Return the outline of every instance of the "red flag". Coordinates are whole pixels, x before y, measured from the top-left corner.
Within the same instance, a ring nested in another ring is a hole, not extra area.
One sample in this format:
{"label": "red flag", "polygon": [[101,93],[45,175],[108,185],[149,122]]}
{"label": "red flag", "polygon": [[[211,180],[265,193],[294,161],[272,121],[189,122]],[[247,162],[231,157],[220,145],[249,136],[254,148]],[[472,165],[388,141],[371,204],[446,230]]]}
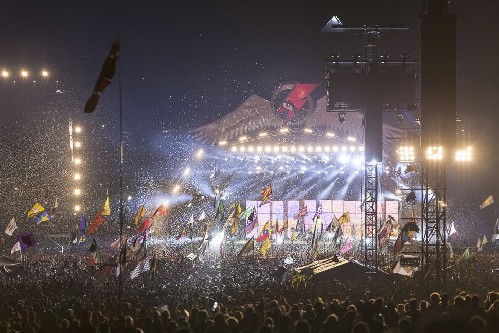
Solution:
{"label": "red flag", "polygon": [[119,53],[119,42],[117,39],[113,44],[110,51],[108,56],[104,63],[97,81],[92,95],[86,104],[84,110],[86,113],[90,113],[94,111],[98,103],[99,98],[102,93],[112,81],[114,77],[115,73],[116,63]]}
{"label": "red flag", "polygon": [[104,220],[99,212],[96,218],[94,219],[89,228],[88,233],[91,234],[95,231],[95,229],[104,223]]}
{"label": "red flag", "polygon": [[137,233],[141,233],[145,231],[145,230],[150,228],[150,217],[147,217],[142,223],[139,228],[137,232]]}
{"label": "red flag", "polygon": [[152,216],[153,218],[157,215],[166,215],[168,212],[165,206],[163,205],[162,205],[158,207]]}

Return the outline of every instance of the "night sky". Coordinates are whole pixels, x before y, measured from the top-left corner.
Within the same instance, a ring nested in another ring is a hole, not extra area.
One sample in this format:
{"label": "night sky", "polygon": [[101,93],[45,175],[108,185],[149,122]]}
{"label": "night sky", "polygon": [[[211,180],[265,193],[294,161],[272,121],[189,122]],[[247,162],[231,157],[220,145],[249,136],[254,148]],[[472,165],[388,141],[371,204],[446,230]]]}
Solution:
{"label": "night sky", "polygon": [[[13,83],[9,79],[0,85],[0,122],[2,153],[9,156],[4,163],[2,183],[12,186],[12,181],[19,182],[19,175],[5,176],[5,170],[33,177],[33,172],[44,178],[65,178],[64,174],[52,175],[43,171],[49,166],[64,166],[55,157],[62,153],[67,154],[67,122],[69,117],[86,122],[92,129],[92,137],[100,147],[94,154],[116,158],[119,79],[122,87],[122,106],[126,145],[129,151],[145,153],[144,164],[154,159],[160,150],[162,134],[195,128],[230,112],[254,92],[268,99],[277,86],[285,81],[323,82],[325,60],[333,53],[338,53],[348,61],[354,53],[363,53],[362,37],[353,35],[330,35],[319,32],[332,15],[338,15],[344,23],[354,24],[369,23],[409,24],[411,31],[382,36],[379,50],[397,60],[402,53],[410,53],[415,60],[419,54],[419,16],[424,1],[405,0],[279,1],[67,1],[5,1],[0,12],[0,67],[20,69],[23,65],[37,72],[42,66],[51,72],[49,82],[27,80]],[[478,2],[460,0],[451,2],[450,12],[457,14],[457,113],[472,142],[488,142],[489,146],[484,150],[494,156],[481,155],[483,159],[474,163],[462,183],[473,188],[472,206],[494,192],[499,199],[497,171],[499,149],[493,144],[499,137],[497,131],[499,103],[499,68],[498,55],[499,25],[496,15],[499,4],[491,0]],[[120,74],[104,94],[96,111],[89,115],[83,114],[83,107],[92,90],[103,61],[118,33],[121,41]],[[96,163],[104,169],[106,162],[96,157]],[[26,187],[37,181],[33,178],[24,182]],[[2,196],[10,195],[4,188]]]}

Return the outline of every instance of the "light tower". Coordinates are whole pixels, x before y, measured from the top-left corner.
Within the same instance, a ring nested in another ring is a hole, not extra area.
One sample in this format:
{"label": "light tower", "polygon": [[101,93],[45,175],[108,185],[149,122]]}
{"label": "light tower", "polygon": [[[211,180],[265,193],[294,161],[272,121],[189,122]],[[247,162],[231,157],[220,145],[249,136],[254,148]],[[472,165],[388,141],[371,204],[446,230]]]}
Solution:
{"label": "light tower", "polygon": [[382,114],[387,109],[398,107],[406,101],[413,101],[416,88],[416,68],[417,62],[409,60],[404,56],[399,60],[391,61],[384,55],[378,55],[378,41],[383,33],[397,31],[407,31],[408,27],[404,25],[343,25],[337,17],[333,17],[321,31],[326,32],[351,32],[361,34],[364,38],[364,57],[355,54],[352,61],[341,61],[338,55],[333,55],[326,65],[325,78],[327,97],[327,112],[338,112],[339,117],[348,117],[347,112],[363,112],[365,127],[365,183],[363,199],[364,207],[364,262],[370,272],[376,272],[378,268],[378,231],[379,227],[377,206],[378,202],[379,167],[383,159],[382,144]]}

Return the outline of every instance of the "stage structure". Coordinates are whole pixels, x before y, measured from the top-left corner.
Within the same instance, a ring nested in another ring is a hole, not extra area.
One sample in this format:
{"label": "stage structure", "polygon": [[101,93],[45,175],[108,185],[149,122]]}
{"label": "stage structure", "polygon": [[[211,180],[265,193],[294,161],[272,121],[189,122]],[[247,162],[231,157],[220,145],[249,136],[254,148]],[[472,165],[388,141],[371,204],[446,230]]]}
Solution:
{"label": "stage structure", "polygon": [[424,13],[420,16],[421,22],[421,151],[423,163],[422,184],[423,197],[421,214],[422,218],[422,268],[424,277],[432,275],[445,286],[446,280],[447,256],[447,198],[446,175],[447,161],[454,158],[452,152],[455,146],[456,134],[456,16],[449,14],[446,0],[427,0],[425,4]]}
{"label": "stage structure", "polygon": [[325,82],[327,94],[327,112],[337,113],[340,121],[346,122],[352,113],[363,112],[365,153],[364,193],[363,197],[365,217],[364,265],[373,273],[378,271],[378,243],[379,225],[377,207],[377,203],[379,199],[379,170],[383,157],[383,143],[384,139],[382,130],[383,118],[383,112],[401,112],[414,111],[417,107],[415,103],[417,61],[409,60],[407,56],[403,56],[400,60],[390,61],[386,55],[378,55],[378,42],[383,33],[398,31],[407,31],[408,27],[404,25],[343,25],[338,17],[333,17],[321,31],[329,33],[339,33],[348,32],[360,34],[364,37],[364,56],[355,55],[353,61],[346,61],[340,60],[338,55],[333,55],[326,64],[325,77]]}

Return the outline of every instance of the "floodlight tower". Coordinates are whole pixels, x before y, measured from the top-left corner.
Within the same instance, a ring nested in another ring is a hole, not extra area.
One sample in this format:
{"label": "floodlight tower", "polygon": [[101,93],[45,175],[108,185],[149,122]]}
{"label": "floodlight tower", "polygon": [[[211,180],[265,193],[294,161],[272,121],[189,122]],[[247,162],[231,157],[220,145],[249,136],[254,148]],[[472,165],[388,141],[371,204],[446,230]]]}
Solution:
{"label": "floodlight tower", "polygon": [[334,33],[349,32],[362,35],[364,39],[364,56],[354,55],[353,61],[340,61],[338,55],[333,55],[326,64],[325,81],[327,96],[327,112],[338,112],[340,117],[346,117],[347,112],[364,112],[365,128],[365,185],[363,201],[364,205],[365,228],[364,233],[364,262],[370,272],[376,272],[378,268],[378,231],[379,227],[377,206],[378,200],[379,168],[383,159],[382,144],[382,113],[387,109],[398,107],[405,102],[414,100],[416,85],[417,62],[409,60],[405,54],[400,60],[390,61],[387,56],[378,54],[378,42],[383,33],[398,31],[404,32],[408,30],[407,25],[382,25],[378,24],[366,25],[343,25],[339,18],[334,16],[321,31]]}
{"label": "floodlight tower", "polygon": [[421,24],[421,143],[423,152],[422,175],[423,198],[421,207],[422,225],[422,270],[425,277],[432,275],[445,285],[446,280],[447,252],[446,193],[446,162],[453,158],[452,151],[455,145],[456,133],[456,16],[448,13],[447,0],[426,0],[423,14],[420,16]]}

